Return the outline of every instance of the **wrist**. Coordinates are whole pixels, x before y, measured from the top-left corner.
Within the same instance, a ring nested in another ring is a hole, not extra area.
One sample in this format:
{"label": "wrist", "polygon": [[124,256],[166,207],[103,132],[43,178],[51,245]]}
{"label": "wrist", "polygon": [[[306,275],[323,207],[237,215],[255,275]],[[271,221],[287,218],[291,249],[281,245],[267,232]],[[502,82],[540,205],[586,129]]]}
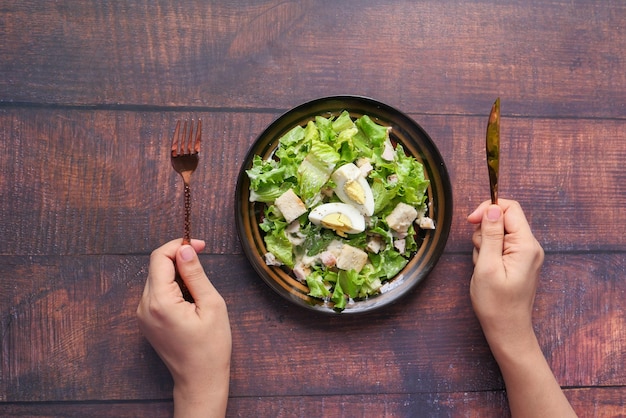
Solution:
{"label": "wrist", "polygon": [[226,409],[228,398],[228,391],[229,383],[227,378],[225,382],[217,381],[213,381],[211,385],[203,386],[197,386],[175,383],[173,391],[174,405],[174,416],[187,418],[196,417],[225,417]]}
{"label": "wrist", "polygon": [[503,373],[510,369],[518,367],[524,367],[529,364],[532,365],[539,357],[543,359],[543,354],[533,329],[532,325],[521,329],[516,329],[506,333],[489,334],[485,333],[489,346],[495,359]]}
{"label": "wrist", "polygon": [[502,355],[513,356],[527,352],[532,348],[538,347],[538,342],[532,326],[532,314],[521,314],[517,312],[501,312],[497,314],[485,315],[477,315],[482,329],[486,339],[494,356]]}

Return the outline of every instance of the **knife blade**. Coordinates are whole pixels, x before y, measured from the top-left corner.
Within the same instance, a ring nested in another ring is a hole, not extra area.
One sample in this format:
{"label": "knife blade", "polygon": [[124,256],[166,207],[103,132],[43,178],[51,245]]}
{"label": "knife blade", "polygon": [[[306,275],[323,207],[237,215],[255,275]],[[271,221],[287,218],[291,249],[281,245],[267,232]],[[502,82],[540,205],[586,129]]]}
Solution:
{"label": "knife blade", "polygon": [[491,200],[493,204],[498,204],[498,178],[499,170],[500,126],[500,98],[498,97],[492,106],[491,112],[489,118],[486,135],[486,153],[490,184]]}

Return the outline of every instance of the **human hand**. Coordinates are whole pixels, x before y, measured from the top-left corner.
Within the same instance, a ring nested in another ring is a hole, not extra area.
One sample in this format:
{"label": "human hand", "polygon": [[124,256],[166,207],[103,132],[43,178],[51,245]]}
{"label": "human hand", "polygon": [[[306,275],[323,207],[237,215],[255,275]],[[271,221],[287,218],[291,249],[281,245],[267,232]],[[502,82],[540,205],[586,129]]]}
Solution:
{"label": "human hand", "polygon": [[[204,241],[192,240],[190,245],[182,245],[179,239],[165,244],[151,253],[148,277],[137,311],[138,322],[141,330],[171,372],[174,382],[174,394],[175,416],[224,416],[227,405],[232,341],[226,303],[208,279],[196,255],[205,247]],[[194,300],[193,304],[185,300],[179,286],[175,281],[176,268]]]}
{"label": "human hand", "polygon": [[521,347],[525,341],[533,345],[535,340],[532,324],[532,310],[540,271],[544,256],[543,249],[533,235],[521,207],[516,201],[499,199],[499,205],[493,205],[488,201],[483,203],[468,217],[468,221],[477,227],[472,239],[475,247],[473,251],[474,271],[470,285],[470,293],[473,306],[491,348],[496,351],[500,348]]}
{"label": "human hand", "polygon": [[519,204],[511,200],[499,199],[499,205],[493,205],[488,201],[481,204],[468,218],[469,222],[477,225],[473,238],[474,248],[473,252],[474,270],[470,285],[470,294],[473,306],[491,350],[501,370],[505,383],[512,417],[534,417],[543,416],[576,417],[575,413],[561,389],[542,352],[532,326],[532,310],[540,272],[544,257],[544,251],[534,236]]}

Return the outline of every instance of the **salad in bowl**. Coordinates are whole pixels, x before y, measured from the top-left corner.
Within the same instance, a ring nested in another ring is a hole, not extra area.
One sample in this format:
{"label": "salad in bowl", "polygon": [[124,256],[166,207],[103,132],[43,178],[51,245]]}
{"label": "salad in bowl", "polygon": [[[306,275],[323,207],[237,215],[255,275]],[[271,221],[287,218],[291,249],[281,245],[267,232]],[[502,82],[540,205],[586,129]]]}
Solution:
{"label": "salad in bowl", "polygon": [[[345,107],[323,112],[314,105],[307,116],[297,112],[298,122],[268,136],[260,147],[253,147],[240,173],[237,203],[246,209],[239,207],[238,224],[242,241],[254,240],[254,246],[243,246],[256,269],[278,291],[307,305],[337,312],[350,311],[394,289],[417,271],[417,266],[407,267],[434,237],[447,237],[450,219],[438,220],[432,197],[433,186],[421,154],[405,149],[408,144],[406,128],[380,117],[380,107],[370,107],[355,113],[347,102]],[[441,188],[441,175],[435,187]],[[347,99],[333,98],[341,103]],[[444,182],[450,183],[445,172]]]}

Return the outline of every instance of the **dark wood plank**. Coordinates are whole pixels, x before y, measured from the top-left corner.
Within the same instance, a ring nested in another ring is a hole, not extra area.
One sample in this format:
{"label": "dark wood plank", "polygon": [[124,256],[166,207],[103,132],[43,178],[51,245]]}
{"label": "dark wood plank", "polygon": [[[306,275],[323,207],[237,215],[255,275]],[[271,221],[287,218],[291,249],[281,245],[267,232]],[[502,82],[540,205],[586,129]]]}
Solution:
{"label": "dark wood plank", "polygon": [[[611,230],[620,230],[614,226],[624,224],[626,214],[621,208],[626,207],[626,174],[622,163],[626,158],[626,132],[622,121],[534,119],[504,117],[501,122],[500,197],[520,200],[536,236],[547,251],[626,250],[626,242]],[[470,249],[469,237],[471,230],[465,220],[478,202],[489,199],[485,184],[484,134],[485,122],[483,116],[471,118],[414,116],[416,120],[429,132],[441,151],[451,175],[454,198],[453,230],[448,250]]]}
{"label": "dark wood plank", "polygon": [[[241,256],[202,256],[204,265],[229,306],[233,332],[232,397],[282,397],[381,394],[496,391],[504,386],[473,313],[467,293],[472,264],[469,255],[445,255],[430,277],[408,297],[385,310],[362,317],[315,315],[282,299],[261,282]],[[136,328],[135,310],[145,280],[147,256],[59,256],[1,257],[0,284],[2,345],[0,395],[2,402],[158,399],[171,397],[171,380],[165,367]],[[626,378],[621,354],[626,343],[623,308],[625,254],[549,254],[536,302],[536,328],[541,344],[561,384],[565,386],[625,386]]]}
{"label": "dark wood plank", "polygon": [[36,417],[45,418],[60,417],[69,418],[73,417],[82,418],[86,417],[113,418],[151,418],[172,417],[173,413],[173,404],[171,400],[165,401],[131,402],[58,402],[49,403],[45,402],[41,403],[0,403],[0,415],[7,418],[12,417]]}
{"label": "dark wood plank", "polygon": [[[135,310],[145,280],[149,252],[181,231],[182,187],[169,165],[167,149],[175,119],[199,115],[205,122],[204,161],[194,176],[194,235],[208,240],[202,261],[230,307],[234,349],[229,416],[508,416],[503,382],[473,314],[468,295],[472,227],[465,222],[466,215],[488,195],[483,146],[486,114],[495,96],[503,97],[501,196],[519,199],[547,256],[535,307],[537,336],[551,366],[580,416],[620,416],[624,415],[626,324],[624,313],[626,250],[621,225],[626,224],[626,130],[626,72],[625,2],[595,0],[412,1],[311,1],[281,0],[213,2],[190,0],[149,2],[43,1],[4,1],[0,7],[0,392],[0,416],[170,416],[172,383],[168,371],[136,327]],[[454,197],[453,227],[445,254],[429,278],[413,293],[389,309],[359,318],[317,316],[284,302],[260,281],[243,257],[235,231],[232,195],[239,166],[254,138],[282,111],[314,97],[346,93],[370,96],[398,107],[424,126],[442,152],[452,178]]]}
{"label": "dark wood plank", "polygon": [[[184,113],[129,113],[90,111],[12,110],[0,109],[0,148],[0,196],[1,234],[9,240],[0,243],[0,254],[149,253],[156,244],[182,235],[183,197],[182,179],[173,171],[169,158],[169,146],[176,119],[191,117]],[[234,192],[235,178],[248,146],[270,120],[271,116],[226,113],[196,114],[203,118],[205,129],[201,168],[193,176],[192,234],[207,240],[207,252],[236,253],[240,251],[234,228]]]}
{"label": "dark wood plank", "polygon": [[341,7],[330,1],[203,2],[197,0],[119,3],[17,1],[3,2],[0,84],[3,102],[97,106],[206,107],[287,109],[306,99],[336,93],[369,95],[413,113],[479,114],[487,110],[496,95],[505,95],[503,110],[508,115],[605,117],[622,119],[626,115],[624,62],[626,58],[626,40],[620,27],[626,18],[626,6],[623,2],[540,0],[462,2],[456,1],[345,1]]}
{"label": "dark wood plank", "polygon": [[[182,234],[182,182],[171,168],[168,153],[171,132],[177,118],[189,116],[183,113],[52,110],[50,109],[0,109],[0,211],[1,254],[75,254],[148,253],[163,242]],[[625,250],[622,229],[614,227],[626,223],[626,172],[622,168],[626,155],[626,132],[621,121],[606,121],[504,118],[502,127],[501,196],[515,198],[522,203],[538,238],[547,251]],[[249,146],[276,115],[261,113],[202,112],[192,114],[204,120],[205,144],[200,167],[193,175],[193,235],[207,240],[207,253],[237,254],[241,252],[234,224],[234,193],[237,174]],[[415,115],[415,119],[429,132],[444,157],[452,180],[454,200],[453,228],[447,251],[470,251],[472,227],[464,220],[478,203],[489,198],[484,149],[485,117],[437,116]]]}
{"label": "dark wood plank", "polygon": [[[510,417],[506,394],[502,391],[487,392],[418,393],[400,394],[323,396],[318,397],[268,398],[234,398],[229,400],[228,416],[245,417],[249,416],[294,417],[324,416],[393,417],[419,417],[423,416],[438,417],[454,416],[477,417]],[[589,389],[564,389],[565,394],[580,417],[619,417],[623,416],[626,393],[622,388],[591,388]]]}
{"label": "dark wood plank", "polygon": [[[279,418],[292,417],[304,418],[314,416],[408,417],[419,416],[466,416],[470,417],[490,416],[505,417],[510,416],[505,394],[501,391],[494,392],[430,393],[390,394],[288,397],[255,397],[230,398],[226,417],[275,417]],[[90,416],[124,418],[151,418],[170,417],[173,409],[171,401],[158,401],[136,402],[131,401],[122,403],[111,402],[103,403],[94,402],[86,403],[67,402],[61,403],[36,403],[0,404],[0,414],[5,417],[19,416],[56,417],[81,417]],[[580,416],[592,418],[619,417],[623,415],[623,409],[626,402],[626,392],[621,388],[591,388],[587,389],[564,389],[565,393],[574,408]]]}

